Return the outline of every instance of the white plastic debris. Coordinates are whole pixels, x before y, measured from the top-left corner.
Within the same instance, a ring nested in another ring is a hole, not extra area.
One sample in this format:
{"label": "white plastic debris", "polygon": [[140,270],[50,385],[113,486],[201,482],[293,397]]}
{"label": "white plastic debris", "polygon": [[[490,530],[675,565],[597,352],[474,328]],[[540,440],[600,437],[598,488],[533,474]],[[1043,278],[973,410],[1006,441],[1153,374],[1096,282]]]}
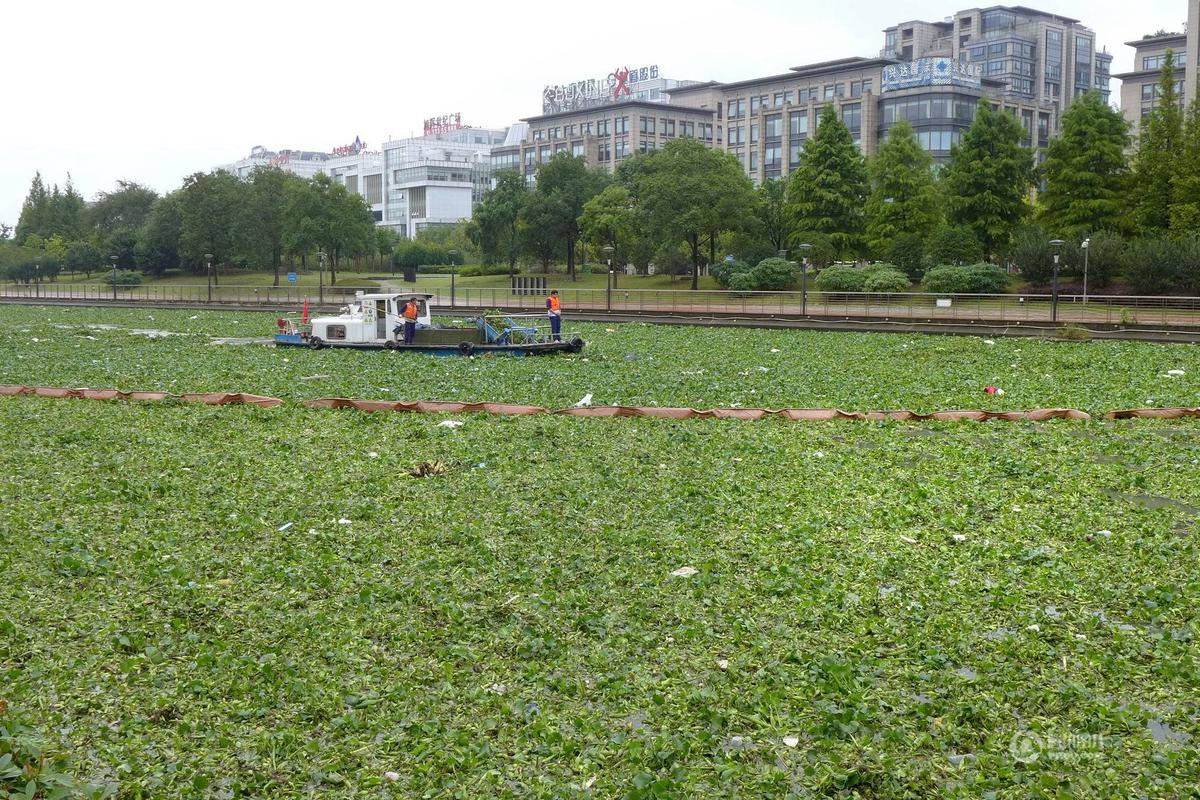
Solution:
{"label": "white plastic debris", "polygon": [[728,670],[729,663],[727,659],[718,659],[716,663],[719,669],[724,670]]}
{"label": "white plastic debris", "polygon": [[192,316],[188,318],[191,320],[195,320],[199,318],[199,315],[192,315]]}
{"label": "white plastic debris", "polygon": [[996,341],[988,339],[983,341],[984,344],[990,346],[994,346]]}
{"label": "white plastic debris", "polygon": [[338,521],[338,524],[343,525],[348,525],[352,524],[352,520],[344,518],[340,518]]}
{"label": "white plastic debris", "polygon": [[606,332],[611,333],[617,332],[616,331],[616,330],[611,328],[605,328]]}
{"label": "white plastic debris", "polygon": [[400,779],[400,773],[393,771],[385,772],[385,777],[388,781],[395,782]]}
{"label": "white plastic debris", "polygon": [[965,542],[967,539],[966,535],[960,534],[954,534],[952,537],[955,542]]}
{"label": "white plastic debris", "polygon": [[1026,630],[1034,632],[1040,632],[1040,627],[1037,623],[1027,626]]}
{"label": "white plastic debris", "polygon": [[368,453],[368,458],[375,459],[379,457],[379,453],[375,451],[371,451],[369,452]]}
{"label": "white plastic debris", "polygon": [[669,573],[673,576],[687,578],[699,573],[696,568],[689,566],[683,566]]}
{"label": "white plastic debris", "polygon": [[456,420],[443,420],[437,424],[437,427],[441,427],[445,428],[454,429],[462,426],[464,423],[460,421]]}
{"label": "white plastic debris", "polygon": [[575,408],[584,408],[592,406],[593,394],[589,392],[574,405]]}
{"label": "white plastic debris", "polygon": [[902,542],[910,544],[914,544],[918,543],[916,539],[905,535],[902,535],[899,537]]}
{"label": "white plastic debris", "polygon": [[783,740],[784,745],[790,748],[796,748],[799,743],[799,738],[795,736],[785,736]]}
{"label": "white plastic debris", "polygon": [[1001,388],[997,388],[996,391],[996,395],[998,396],[1002,396],[1005,394],[1005,390]]}
{"label": "white plastic debris", "polygon": [[781,351],[780,349],[776,348],[771,348],[770,352],[774,354],[780,353]]}
{"label": "white plastic debris", "polygon": [[277,531],[282,532],[287,530],[293,526],[294,522],[287,522],[278,528]]}
{"label": "white plastic debris", "polygon": [[1167,375],[1175,377],[1182,376],[1186,374],[1184,370],[1180,369],[1171,369],[1173,370],[1168,370]]}

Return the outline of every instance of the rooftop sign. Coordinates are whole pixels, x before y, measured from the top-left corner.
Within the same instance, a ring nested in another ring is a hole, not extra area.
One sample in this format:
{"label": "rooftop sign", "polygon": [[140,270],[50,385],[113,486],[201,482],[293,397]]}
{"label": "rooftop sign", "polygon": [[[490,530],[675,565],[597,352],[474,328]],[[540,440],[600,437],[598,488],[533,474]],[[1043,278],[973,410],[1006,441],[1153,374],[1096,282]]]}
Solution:
{"label": "rooftop sign", "polygon": [[361,142],[360,138],[356,136],[354,143],[333,148],[332,155],[337,156],[355,155],[361,152],[365,147],[365,143]]}
{"label": "rooftop sign", "polygon": [[960,63],[950,58],[923,58],[911,62],[884,66],[882,73],[882,92],[930,86],[957,86],[979,89],[982,85],[982,65],[966,64]]}
{"label": "rooftop sign", "polygon": [[563,85],[545,86],[543,93],[543,114],[578,110],[615,103],[632,96],[633,89],[638,83],[659,78],[659,69],[657,65],[632,69],[621,66],[603,78],[582,80]]}
{"label": "rooftop sign", "polygon": [[461,129],[463,126],[461,122],[461,113],[455,113],[424,119],[424,135],[442,134],[455,130]]}

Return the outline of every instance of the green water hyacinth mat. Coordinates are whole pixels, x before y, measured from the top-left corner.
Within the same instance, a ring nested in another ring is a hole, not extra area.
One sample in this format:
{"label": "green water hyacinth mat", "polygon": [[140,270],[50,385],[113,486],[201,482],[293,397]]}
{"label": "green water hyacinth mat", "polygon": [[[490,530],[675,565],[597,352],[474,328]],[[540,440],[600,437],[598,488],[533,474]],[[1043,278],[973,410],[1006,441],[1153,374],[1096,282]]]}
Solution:
{"label": "green water hyacinth mat", "polygon": [[0,384],[202,393],[235,391],[293,401],[332,397],[411,401],[440,399],[571,408],[590,395],[592,406],[841,409],[852,412],[906,408],[920,414],[956,409],[1003,410],[1073,407],[1097,417],[1110,409],[1200,406],[1200,347],[1133,342],[1059,342],[1019,339],[698,328],[628,324],[578,324],[589,344],[583,353],[547,359],[499,357],[437,358],[409,353],[281,350],[255,343],[271,336],[276,315],[246,312],[0,306]]}
{"label": "green water hyacinth mat", "polygon": [[0,725],[14,731],[18,758],[0,766],[0,788],[21,797],[35,742],[50,775],[97,797],[946,797],[1186,796],[1200,781],[1197,648],[1200,424],[1195,421],[798,425],[662,420],[284,412],[247,406],[59,401],[13,396],[0,404]]}

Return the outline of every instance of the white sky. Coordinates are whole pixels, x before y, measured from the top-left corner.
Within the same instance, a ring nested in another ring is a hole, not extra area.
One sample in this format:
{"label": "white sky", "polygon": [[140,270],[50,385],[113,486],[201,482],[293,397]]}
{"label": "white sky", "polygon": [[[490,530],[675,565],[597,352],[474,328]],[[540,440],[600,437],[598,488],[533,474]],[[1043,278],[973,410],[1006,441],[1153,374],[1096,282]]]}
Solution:
{"label": "white sky", "polygon": [[[785,72],[791,66],[880,51],[883,27],[912,19],[939,20],[971,3],[934,0],[811,2],[779,0],[689,0],[685,2],[513,2],[368,0],[352,3],[263,0],[208,0],[194,3],[130,0],[13,1],[0,14],[0,83],[0,221],[14,225],[35,169],[50,183],[64,183],[68,172],[87,199],[123,178],[142,182],[161,192],[176,188],[184,175],[246,156],[251,146],[327,150],[358,137],[375,149],[384,139],[418,133],[425,117],[461,111],[464,124],[501,127],[539,112],[542,86],[608,74],[614,67],[658,64],[664,77],[729,81]],[[1139,0],[1132,15],[1129,3],[1087,0],[1039,0],[1029,5],[1081,19],[1098,33],[1098,45],[1115,54],[1114,73],[1131,68],[1133,51],[1122,43],[1162,28],[1182,31],[1187,0]]]}

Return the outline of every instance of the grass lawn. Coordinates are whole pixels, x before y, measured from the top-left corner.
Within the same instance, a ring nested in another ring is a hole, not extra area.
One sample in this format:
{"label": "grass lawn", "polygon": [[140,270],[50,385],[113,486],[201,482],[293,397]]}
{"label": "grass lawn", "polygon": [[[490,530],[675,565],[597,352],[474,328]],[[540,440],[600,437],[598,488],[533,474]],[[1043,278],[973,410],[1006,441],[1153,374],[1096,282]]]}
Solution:
{"label": "grass lawn", "polygon": [[[1200,781],[1197,650],[1200,423],[1174,422],[927,425],[459,417],[461,428],[439,427],[439,416],[186,405],[53,400],[0,398],[0,701],[50,753],[49,764],[115,797],[946,797],[1186,796]],[[0,382],[259,392],[293,400],[318,396],[515,400],[565,406],[591,390],[597,403],[945,408],[1196,404],[1199,349],[1187,346],[760,331],[587,326],[584,354],[559,358],[450,358],[210,344],[210,337],[264,334],[271,315],[194,312],[0,307]],[[415,479],[405,472],[420,462],[442,462],[445,474]],[[25,789],[0,763],[0,791]],[[151,328],[189,335],[150,339],[133,330]],[[1004,398],[981,391],[999,379]]]}

